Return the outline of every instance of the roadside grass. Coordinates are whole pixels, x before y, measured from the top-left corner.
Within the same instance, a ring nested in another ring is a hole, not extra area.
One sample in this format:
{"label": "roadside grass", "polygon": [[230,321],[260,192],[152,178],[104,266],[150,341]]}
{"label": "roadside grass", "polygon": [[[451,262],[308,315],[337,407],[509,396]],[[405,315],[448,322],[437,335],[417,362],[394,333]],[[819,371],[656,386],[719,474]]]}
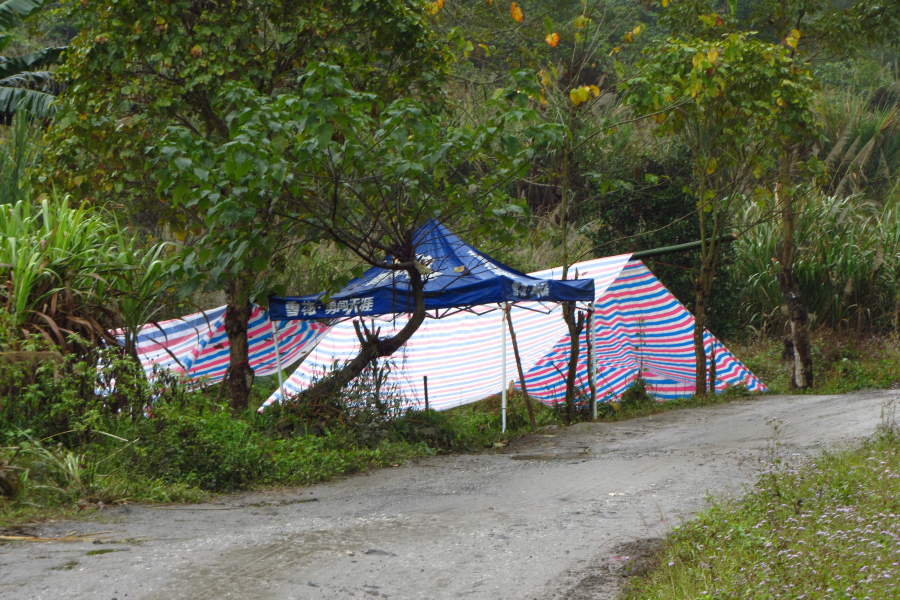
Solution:
{"label": "roadside grass", "polygon": [[[216,494],[282,486],[303,486],[434,454],[454,452],[477,452],[532,433],[524,400],[519,390],[510,395],[506,431],[501,433],[500,395],[446,411],[391,409],[386,419],[363,411],[328,421],[274,408],[261,415],[252,409],[236,415],[220,402],[217,386],[200,392],[162,395],[169,400],[157,398],[151,418],[117,418],[103,413],[99,405],[71,400],[77,381],[53,383],[48,373],[38,373],[29,400],[34,407],[49,406],[49,411],[16,417],[19,405],[7,404],[4,423],[0,430],[0,488],[5,480],[8,489],[0,493],[0,525],[82,514],[100,505],[128,502],[197,502]],[[817,368],[820,374],[815,393],[837,393],[873,387],[888,387],[900,378],[900,349],[893,338],[855,340],[819,333],[815,341]],[[717,405],[751,397],[741,386],[719,394],[656,402],[639,381],[618,401],[600,403],[598,422],[615,422],[681,409]],[[787,367],[780,359],[779,340],[730,344],[731,349],[776,392],[787,392]],[[568,424],[563,406],[551,407],[533,401],[537,429]],[[260,378],[254,387],[251,408],[257,408],[277,385],[273,378]],[[582,403],[575,420],[590,421],[588,403]]]}
{"label": "roadside grass", "polygon": [[735,341],[728,344],[729,349],[755,374],[766,384],[772,393],[794,393],[839,394],[865,389],[887,389],[900,382],[900,339],[896,336],[858,336],[838,333],[828,330],[820,330],[812,334],[812,348],[815,373],[814,388],[808,392],[800,392],[789,388],[789,363],[782,359],[783,344],[780,339],[770,338]]}
{"label": "roadside grass", "polygon": [[626,600],[704,598],[816,598],[878,599],[900,598],[900,435],[893,417],[874,436],[857,446],[831,451],[796,465],[786,465],[774,444],[759,482],[738,502],[716,502],[684,526],[674,529],[662,548],[657,567],[642,577],[631,580],[621,596]]}

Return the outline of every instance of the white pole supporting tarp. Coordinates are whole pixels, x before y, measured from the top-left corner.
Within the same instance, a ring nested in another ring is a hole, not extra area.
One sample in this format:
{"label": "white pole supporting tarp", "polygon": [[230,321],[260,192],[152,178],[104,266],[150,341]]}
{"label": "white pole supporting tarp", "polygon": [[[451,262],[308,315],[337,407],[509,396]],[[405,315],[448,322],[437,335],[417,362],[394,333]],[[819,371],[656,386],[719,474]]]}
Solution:
{"label": "white pole supporting tarp", "polygon": [[279,387],[279,393],[283,393],[283,386],[284,384],[278,339],[276,326],[274,321],[270,321],[271,325],[276,359]]}
{"label": "white pole supporting tarp", "polygon": [[502,427],[501,432],[505,433],[507,418],[507,385],[506,376],[507,372],[506,368],[507,364],[506,355],[506,340],[507,328],[505,316],[510,304],[506,303],[504,309],[501,313],[502,331],[502,367],[501,371],[502,405]]}
{"label": "white pole supporting tarp", "polygon": [[590,305],[590,311],[591,315],[590,322],[590,348],[591,352],[589,368],[593,384],[591,388],[594,392],[593,403],[593,419],[596,420],[598,416],[598,400],[596,392],[596,388],[598,373],[597,353],[596,344],[596,308],[595,303],[593,300]]}

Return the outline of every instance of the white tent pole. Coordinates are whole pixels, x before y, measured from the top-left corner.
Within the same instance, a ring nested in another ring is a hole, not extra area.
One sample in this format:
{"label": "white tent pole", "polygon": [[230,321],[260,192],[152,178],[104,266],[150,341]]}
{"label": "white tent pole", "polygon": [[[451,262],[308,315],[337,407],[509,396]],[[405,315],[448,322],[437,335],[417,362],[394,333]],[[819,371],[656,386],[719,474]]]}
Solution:
{"label": "white tent pole", "polygon": [[279,393],[283,394],[283,378],[282,367],[280,357],[279,344],[277,334],[276,326],[274,322],[270,320],[275,348],[276,359],[278,376],[279,386]]}
{"label": "white tent pole", "polygon": [[507,418],[507,385],[506,378],[507,372],[506,368],[507,364],[506,355],[506,337],[507,331],[505,315],[509,308],[509,304],[505,302],[505,309],[501,312],[502,330],[502,372],[501,377],[502,399],[502,427],[501,432],[505,434]]}
{"label": "white tent pole", "polygon": [[[591,376],[594,383],[592,388],[596,391],[596,385],[598,374],[598,366],[596,346],[596,306],[593,300],[590,305],[591,311],[591,317],[590,321],[591,333],[591,342],[590,346],[591,350]],[[598,415],[598,399],[595,392],[593,400],[593,419],[596,420]]]}

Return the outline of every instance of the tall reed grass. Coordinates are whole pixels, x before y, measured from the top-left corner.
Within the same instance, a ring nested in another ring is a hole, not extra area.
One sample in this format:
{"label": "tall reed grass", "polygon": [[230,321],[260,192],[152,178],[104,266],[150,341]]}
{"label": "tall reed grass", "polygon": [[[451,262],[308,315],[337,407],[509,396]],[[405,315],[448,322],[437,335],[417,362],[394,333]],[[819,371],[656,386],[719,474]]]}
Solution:
{"label": "tall reed grass", "polygon": [[[897,331],[900,318],[900,215],[896,207],[884,208],[878,204],[861,200],[858,196],[840,198],[814,193],[800,202],[795,234],[798,251],[793,269],[805,304],[813,318],[813,325],[827,326],[839,332],[882,333]],[[732,272],[738,281],[745,281],[742,300],[743,320],[758,333],[779,333],[786,319],[781,311],[782,299],[777,279],[780,266],[773,258],[778,255],[781,236],[779,223],[769,220],[753,227],[735,243],[736,257]],[[756,206],[745,208],[744,220],[749,223],[763,216]]]}
{"label": "tall reed grass", "polygon": [[38,334],[67,351],[72,346],[83,350],[85,342],[118,344],[110,331],[119,327],[134,332],[151,319],[163,293],[168,272],[165,246],[155,245],[145,251],[114,222],[101,212],[86,205],[72,206],[70,197],[44,198],[37,206],[25,199],[0,207],[0,307],[11,314],[16,328],[26,335]]}

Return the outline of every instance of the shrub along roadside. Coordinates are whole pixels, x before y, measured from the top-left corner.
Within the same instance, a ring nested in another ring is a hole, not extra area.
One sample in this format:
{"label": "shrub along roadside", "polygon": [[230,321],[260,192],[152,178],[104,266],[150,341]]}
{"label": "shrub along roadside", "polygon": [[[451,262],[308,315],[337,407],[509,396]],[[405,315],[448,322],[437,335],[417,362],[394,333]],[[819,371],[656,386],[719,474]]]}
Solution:
{"label": "shrub along roadside", "polygon": [[[479,450],[501,439],[499,410],[491,404],[442,412],[398,409],[397,399],[384,394],[378,407],[351,392],[336,401],[329,414],[313,414],[304,406],[270,407],[262,415],[250,410],[237,415],[219,401],[218,386],[189,391],[175,378],[161,373],[149,384],[141,369],[114,348],[82,359],[70,355],[58,369],[32,364],[4,365],[0,372],[0,468],[0,524],[46,515],[47,507],[63,512],[74,505],[91,506],[123,501],[195,501],[213,493],[281,485],[306,485],[371,468],[396,465],[408,459],[441,452]],[[512,404],[506,438],[524,434],[528,430],[523,402]],[[547,408],[537,410],[541,424],[555,422],[555,413]],[[268,393],[263,379],[255,396],[257,406]],[[44,348],[39,340],[30,340],[36,351]]]}
{"label": "shrub along roadside", "polygon": [[815,386],[807,392],[789,389],[789,363],[782,359],[783,345],[780,339],[771,338],[746,340],[728,344],[729,349],[755,374],[766,384],[772,393],[840,394],[865,389],[887,389],[900,382],[900,339],[896,336],[866,336],[840,335],[826,329],[820,329],[812,334],[813,359],[816,370]]}
{"label": "shrub along roadside", "polygon": [[[149,385],[142,372],[116,348],[80,358],[70,354],[58,368],[58,378],[51,365],[5,365],[0,370],[0,524],[38,516],[47,516],[46,507],[62,513],[74,506],[123,501],[165,502],[196,501],[210,494],[263,487],[307,485],[363,470],[394,465],[413,458],[441,452],[475,451],[530,433],[524,400],[518,391],[510,397],[506,434],[502,434],[499,396],[446,411],[400,410],[394,392],[382,383],[379,404],[371,403],[371,382],[364,381],[337,399],[329,414],[312,414],[303,407],[272,407],[261,415],[252,410],[236,415],[219,402],[219,386],[189,391],[172,378],[161,374]],[[747,394],[741,387],[707,398],[689,398],[661,403],[653,401],[640,381],[617,402],[601,403],[600,420],[615,421],[732,401]],[[845,340],[827,347],[839,365],[872,363],[870,342],[851,344]],[[755,369],[754,361],[765,359],[778,367],[774,341],[753,347],[745,362]],[[563,413],[535,402],[538,428],[565,422]],[[253,402],[259,405],[275,385],[271,378],[258,379]],[[843,376],[851,370],[845,366],[836,377],[848,390],[874,386],[864,377],[861,384]],[[42,340],[28,340],[29,350],[44,350]],[[900,361],[887,357],[892,369]],[[886,375],[877,381],[895,381]],[[578,418],[589,419],[586,409]]]}
{"label": "shrub along roadside", "polygon": [[892,417],[877,434],[859,446],[833,451],[795,467],[786,467],[775,450],[759,482],[742,500],[732,503],[715,503],[695,520],[672,533],[660,553],[658,567],[643,577],[631,581],[624,594],[624,599],[739,598],[857,598],[883,599],[900,597],[900,433]]}

